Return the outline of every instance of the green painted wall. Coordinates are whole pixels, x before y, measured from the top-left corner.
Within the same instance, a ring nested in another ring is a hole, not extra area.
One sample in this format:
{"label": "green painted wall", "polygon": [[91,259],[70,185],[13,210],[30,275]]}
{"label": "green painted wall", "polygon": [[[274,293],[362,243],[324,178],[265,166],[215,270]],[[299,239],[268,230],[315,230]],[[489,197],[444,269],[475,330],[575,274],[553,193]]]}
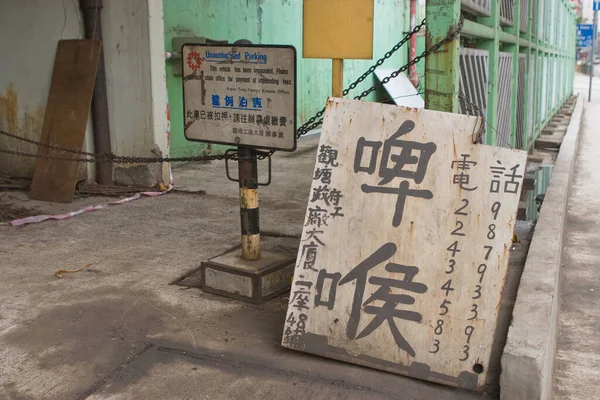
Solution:
{"label": "green painted wall", "polygon": [[[331,90],[331,60],[302,59],[302,0],[164,0],[165,47],[167,51],[179,51],[172,48],[172,38],[186,36],[204,36],[212,39],[234,41],[240,39],[248,39],[255,43],[270,44],[290,44],[296,47],[298,55],[298,118],[300,123],[304,122],[325,105],[325,101]],[[401,39],[409,24],[409,0],[375,0],[374,57],[379,58]],[[183,134],[183,122],[181,76],[173,76],[169,60],[167,63],[167,75],[168,93],[171,110],[171,156],[198,155],[205,148],[204,144],[186,141]],[[345,61],[345,76],[346,86],[364,72],[372,63],[366,60]],[[382,66],[386,68],[398,68],[408,61],[408,47],[407,45]],[[385,100],[385,92],[379,91],[370,96],[369,100]],[[363,87],[372,85],[376,78],[372,76],[365,80]],[[350,96],[358,95],[362,90],[360,86]],[[223,146],[215,146],[213,152],[222,150]]]}

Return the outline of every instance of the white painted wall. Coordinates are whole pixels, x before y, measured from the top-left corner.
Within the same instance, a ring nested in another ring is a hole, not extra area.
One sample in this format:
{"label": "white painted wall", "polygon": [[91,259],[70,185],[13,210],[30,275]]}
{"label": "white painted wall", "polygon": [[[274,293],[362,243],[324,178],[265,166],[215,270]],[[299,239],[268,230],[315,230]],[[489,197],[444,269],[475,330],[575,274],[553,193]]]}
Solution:
{"label": "white painted wall", "polygon": [[[46,0],[3,0],[0,13],[0,89],[0,128],[33,139],[39,139],[42,128],[44,112],[48,95],[56,50],[56,43],[61,39],[82,38],[83,32],[76,1]],[[35,159],[7,155],[0,153],[0,171],[19,176],[32,176]],[[30,153],[38,153],[35,146],[0,136],[0,147]],[[86,145],[89,149],[91,134],[86,136]],[[89,168],[91,177],[93,177],[93,168]]]}
{"label": "white painted wall", "polygon": [[[104,0],[103,20],[104,42],[112,148],[113,152],[120,155],[149,156],[160,153],[168,155],[166,107],[167,103],[162,12],[162,0]],[[2,0],[0,16],[0,74],[0,128],[37,140],[40,136],[58,39],[83,38],[83,22],[77,0]],[[151,184],[161,181],[168,182],[167,166],[154,165],[150,167],[138,166],[129,172],[121,166],[115,166],[115,176],[131,180],[126,183]],[[0,153],[0,171],[19,176],[32,176],[34,160],[11,156]],[[37,152],[34,146],[7,140],[0,136],[0,147],[32,153]],[[89,122],[86,137],[86,150],[93,151],[91,124]],[[88,179],[93,177],[94,167],[88,172]]]}

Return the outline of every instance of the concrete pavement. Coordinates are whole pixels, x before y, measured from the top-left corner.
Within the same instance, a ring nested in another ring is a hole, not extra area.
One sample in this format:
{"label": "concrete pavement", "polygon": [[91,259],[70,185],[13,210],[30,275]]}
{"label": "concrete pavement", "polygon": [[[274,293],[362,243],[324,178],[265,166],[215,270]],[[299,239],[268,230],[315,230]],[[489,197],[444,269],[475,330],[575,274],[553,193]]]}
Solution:
{"label": "concrete pavement", "polygon": [[600,78],[595,78],[591,104],[587,102],[588,90],[588,78],[584,76],[576,76],[576,92],[580,92],[586,99],[579,147],[568,209],[561,285],[559,325],[557,344],[554,396],[554,400],[585,400],[598,398],[600,391],[600,317],[598,313],[600,307],[600,234]]}
{"label": "concrete pavement", "polygon": [[[176,184],[191,191],[202,189],[206,194],[178,192],[152,199],[148,198],[62,221],[49,221],[20,228],[0,227],[0,400],[33,399],[268,399],[366,399],[435,400],[490,399],[494,396],[467,392],[283,349],[280,345],[287,300],[281,297],[270,301],[261,308],[171,284],[207,259],[239,243],[239,204],[237,184],[226,180],[223,163],[179,166],[175,171]],[[303,140],[295,154],[278,153],[274,161],[273,185],[260,190],[261,224],[269,246],[286,248],[300,235],[311,179],[318,136]],[[20,205],[36,205],[43,212],[63,212],[107,201],[99,198],[87,198],[69,206],[23,201]],[[91,264],[86,270],[58,278],[53,274],[60,269],[75,269]],[[25,193],[14,192],[12,196],[24,199]]]}

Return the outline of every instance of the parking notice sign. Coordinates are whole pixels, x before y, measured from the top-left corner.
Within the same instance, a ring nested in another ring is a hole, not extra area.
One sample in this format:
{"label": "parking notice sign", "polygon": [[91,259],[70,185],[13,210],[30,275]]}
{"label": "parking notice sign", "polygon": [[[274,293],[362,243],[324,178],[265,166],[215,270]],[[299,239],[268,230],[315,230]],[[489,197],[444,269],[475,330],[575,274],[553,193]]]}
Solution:
{"label": "parking notice sign", "polygon": [[184,132],[187,139],[221,144],[249,146],[258,148],[291,151],[296,148],[296,51],[293,46],[237,45],[219,46],[204,44],[185,44],[182,49],[183,67],[184,122]]}
{"label": "parking notice sign", "polygon": [[577,47],[583,48],[587,47],[591,47],[592,43],[593,31],[593,24],[577,24]]}

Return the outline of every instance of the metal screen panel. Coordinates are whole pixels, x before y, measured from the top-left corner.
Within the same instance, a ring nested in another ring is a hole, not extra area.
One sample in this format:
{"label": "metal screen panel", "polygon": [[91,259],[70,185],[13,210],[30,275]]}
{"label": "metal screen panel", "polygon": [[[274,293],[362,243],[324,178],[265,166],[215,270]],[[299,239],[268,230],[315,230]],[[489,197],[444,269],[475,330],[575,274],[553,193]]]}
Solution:
{"label": "metal screen panel", "polygon": [[491,16],[491,0],[461,0],[461,8],[476,15],[481,16]]}
{"label": "metal screen panel", "polygon": [[513,26],[514,22],[514,0],[501,0],[500,9],[500,22],[505,25]]}
{"label": "metal screen panel", "polygon": [[[485,120],[487,116],[488,81],[489,63],[489,52],[484,50],[465,48],[460,48],[460,65],[459,86],[461,93],[481,110],[481,114],[461,98],[459,101],[459,110],[461,114],[482,116]],[[482,136],[482,143],[485,143],[485,134],[488,125],[484,125],[484,133]]]}
{"label": "metal screen panel", "polygon": [[496,144],[502,147],[511,147],[510,143],[511,129],[511,109],[512,87],[513,74],[512,67],[512,53],[499,52],[498,75],[498,96],[497,109]]}
{"label": "metal screen panel", "polygon": [[529,0],[521,0],[520,3],[520,31],[524,33],[526,33],[528,29],[529,11]]}
{"label": "metal screen panel", "polygon": [[517,116],[516,139],[516,148],[520,149],[524,149],[526,131],[525,110],[525,90],[527,83],[526,81],[527,57],[524,53],[523,55],[519,55],[518,72],[518,81],[517,104]]}

